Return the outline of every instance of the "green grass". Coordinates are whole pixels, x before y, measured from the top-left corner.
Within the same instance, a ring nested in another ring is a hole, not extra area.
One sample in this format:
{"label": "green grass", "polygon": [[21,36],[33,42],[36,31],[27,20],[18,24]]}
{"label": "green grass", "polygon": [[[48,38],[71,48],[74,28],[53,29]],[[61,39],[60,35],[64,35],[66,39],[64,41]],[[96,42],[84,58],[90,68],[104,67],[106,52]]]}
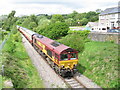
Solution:
{"label": "green grass", "polygon": [[99,85],[104,88],[114,88],[118,87],[118,45],[113,43],[107,42],[97,42],[91,41],[93,42],[87,42],[85,45],[85,49],[83,53],[79,53],[79,64],[80,64],[78,68],[80,70],[78,71],[82,73],[86,76],[94,81]]}
{"label": "green grass", "polygon": [[0,90],[2,89],[2,76],[0,74]]}
{"label": "green grass", "polygon": [[[37,70],[36,69],[33,65],[23,45],[21,41],[17,42],[14,40],[14,36],[12,35],[11,34],[12,38],[11,36],[10,38],[6,43],[3,49],[2,60],[4,63],[6,67],[6,70],[9,72],[5,72],[8,74],[4,75],[6,76],[4,77],[11,78],[12,82],[17,86],[13,86],[16,88],[43,88],[44,86],[42,81],[39,75]],[[20,85],[24,86],[26,87],[21,87]],[[11,50],[14,50],[12,53]],[[22,80],[19,79],[22,78]],[[19,82],[19,84],[16,83]],[[25,84],[25,85],[22,84],[26,83]]]}
{"label": "green grass", "polygon": [[2,40],[0,40],[0,45],[2,42]]}
{"label": "green grass", "polygon": [[24,61],[22,61],[20,62],[25,70],[25,72],[26,70],[29,77],[29,83],[27,87],[28,88],[43,88],[44,86],[40,77],[39,76],[38,72],[37,71],[32,64],[33,63],[29,60],[28,61],[27,59],[25,64]]}
{"label": "green grass", "polygon": [[34,66],[33,65],[30,59],[29,58],[27,53],[26,52],[25,47],[24,49],[23,44],[19,43],[17,43],[16,46],[17,47],[19,48],[16,48],[17,53],[16,51],[14,54],[14,55],[17,59],[18,58],[22,60],[18,63],[20,63],[22,67],[20,68],[24,68],[25,72],[26,70],[29,78],[28,81],[29,79],[29,85],[28,83],[27,88],[43,88],[44,86],[40,77],[39,76],[38,72]]}

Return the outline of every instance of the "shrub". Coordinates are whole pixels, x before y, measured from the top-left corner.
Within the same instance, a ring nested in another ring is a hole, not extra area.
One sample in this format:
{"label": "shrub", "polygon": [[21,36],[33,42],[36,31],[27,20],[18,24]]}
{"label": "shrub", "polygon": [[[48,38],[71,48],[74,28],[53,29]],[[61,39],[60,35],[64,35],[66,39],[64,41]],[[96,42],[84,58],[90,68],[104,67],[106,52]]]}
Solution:
{"label": "shrub", "polygon": [[84,43],[83,39],[80,35],[76,34],[72,34],[68,35],[65,37],[57,41],[68,46],[74,49],[75,49],[80,52],[83,52],[84,48]]}
{"label": "shrub", "polygon": [[74,34],[72,33],[78,34],[83,37],[87,37],[89,35],[90,31],[89,30],[79,31],[74,30],[76,31],[70,30],[69,29],[68,34]]}
{"label": "shrub", "polygon": [[67,33],[69,29],[69,27],[66,23],[62,22],[55,22],[57,23],[52,23],[49,25],[43,26],[45,27],[41,27],[37,26],[39,27],[38,33],[39,31],[39,34],[41,34],[52,39],[57,39],[63,36],[67,35]]}
{"label": "shrub", "polygon": [[5,76],[11,78],[15,88],[19,88],[26,87],[26,86],[28,82],[27,83],[28,78],[27,73],[23,68],[19,68],[21,67],[21,65],[19,62],[21,62],[16,58],[10,54],[6,53],[5,55],[6,59],[4,60],[4,64],[5,68],[4,66]]}

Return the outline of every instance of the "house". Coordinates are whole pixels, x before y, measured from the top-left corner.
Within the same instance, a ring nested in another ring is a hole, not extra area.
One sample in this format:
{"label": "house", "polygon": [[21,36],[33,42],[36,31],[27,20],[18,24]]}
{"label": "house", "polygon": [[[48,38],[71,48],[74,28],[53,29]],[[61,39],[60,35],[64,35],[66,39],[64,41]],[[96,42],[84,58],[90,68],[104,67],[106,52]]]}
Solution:
{"label": "house", "polygon": [[85,30],[92,30],[92,28],[95,28],[93,27],[98,26],[98,22],[88,22],[86,26]]}
{"label": "house", "polygon": [[[98,24],[97,24],[93,26],[92,26],[91,30],[94,31],[103,32],[107,32],[108,29],[116,29],[114,28],[119,29],[120,29],[120,6],[116,7],[114,7],[105,9],[104,11],[99,14],[99,20]],[[86,25],[89,25],[90,21],[89,23]]]}
{"label": "house", "polygon": [[104,10],[104,11],[99,14],[99,26],[105,26],[107,29],[120,28],[119,24],[120,20],[120,6],[118,7],[108,8]]}

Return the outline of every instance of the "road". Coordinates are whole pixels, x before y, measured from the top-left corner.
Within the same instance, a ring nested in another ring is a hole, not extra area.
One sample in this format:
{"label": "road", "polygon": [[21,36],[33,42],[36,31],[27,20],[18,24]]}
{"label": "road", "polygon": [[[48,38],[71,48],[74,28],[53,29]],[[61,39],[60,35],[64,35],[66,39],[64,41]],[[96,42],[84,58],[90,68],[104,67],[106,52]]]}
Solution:
{"label": "road", "polygon": [[25,49],[26,47],[26,52],[27,50],[28,54],[30,57],[32,61],[32,62],[36,68],[39,74],[39,75],[43,80],[44,84],[46,87],[47,88],[66,88],[67,86],[66,85],[61,78],[60,79],[56,73],[55,73],[53,69],[50,68],[50,67],[43,59],[35,50],[26,39],[23,35],[22,38],[23,36],[22,41],[23,42]]}

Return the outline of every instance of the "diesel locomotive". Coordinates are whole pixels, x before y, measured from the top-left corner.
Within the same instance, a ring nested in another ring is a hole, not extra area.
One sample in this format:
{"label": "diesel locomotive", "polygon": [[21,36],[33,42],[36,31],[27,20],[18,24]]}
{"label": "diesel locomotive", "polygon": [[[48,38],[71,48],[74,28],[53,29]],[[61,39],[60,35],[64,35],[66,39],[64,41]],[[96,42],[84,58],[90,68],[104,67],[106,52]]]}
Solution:
{"label": "diesel locomotive", "polygon": [[47,61],[54,70],[59,74],[64,77],[65,76],[73,76],[77,71],[76,66],[77,68],[78,60],[78,51],[76,51],[76,50],[69,47],[63,44],[57,42],[53,40],[42,35],[39,35],[39,34],[28,29],[20,26],[17,26],[17,28],[20,32],[20,33],[24,35],[24,36],[31,44],[37,51],[40,54],[45,58],[46,58]]}

